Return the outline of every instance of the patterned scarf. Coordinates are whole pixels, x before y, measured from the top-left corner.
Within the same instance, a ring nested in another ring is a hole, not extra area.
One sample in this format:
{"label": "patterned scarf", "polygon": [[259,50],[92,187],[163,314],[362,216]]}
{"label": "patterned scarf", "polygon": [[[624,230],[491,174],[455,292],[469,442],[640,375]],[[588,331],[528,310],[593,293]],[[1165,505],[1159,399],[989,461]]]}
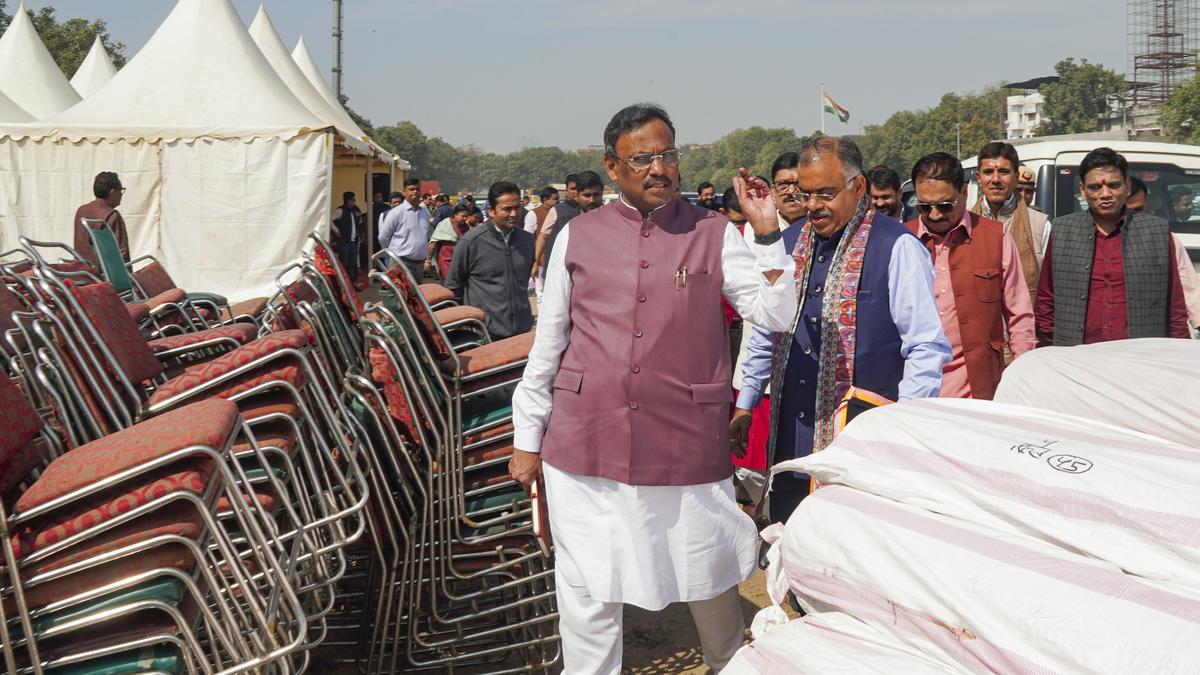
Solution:
{"label": "patterned scarf", "polygon": [[[857,296],[869,234],[876,211],[865,196],[859,203],[839,242],[824,285],[826,289],[821,316],[821,333],[813,451],[822,450],[832,441],[835,415],[838,405],[854,381],[857,313]],[[775,334],[771,384],[771,420],[768,444],[768,466],[773,465],[777,438],[777,425],[788,359],[810,280],[812,257],[816,235],[806,220],[793,252],[799,300],[798,308],[789,331]]]}

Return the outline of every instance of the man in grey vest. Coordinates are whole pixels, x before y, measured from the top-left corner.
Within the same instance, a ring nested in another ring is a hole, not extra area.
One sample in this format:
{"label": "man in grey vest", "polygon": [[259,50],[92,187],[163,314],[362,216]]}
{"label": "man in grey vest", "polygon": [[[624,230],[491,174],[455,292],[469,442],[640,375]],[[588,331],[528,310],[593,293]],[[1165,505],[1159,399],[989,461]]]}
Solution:
{"label": "man in grey vest", "polygon": [[689,602],[708,667],[719,672],[742,644],[744,630],[737,585],[756,570],[757,528],[735,503],[728,438],[730,402],[730,350],[721,301],[723,296],[746,321],[778,331],[788,326],[796,311],[794,263],[782,245],[773,201],[765,181],[735,177],[739,200],[756,236],[751,246],[724,215],[678,200],[679,157],[671,118],[658,106],[638,103],[617,113],[604,131],[606,173],[619,186],[621,198],[574,218],[561,232],[549,260],[534,345],[522,381],[513,396],[514,447],[509,473],[526,486],[543,474],[555,552],[555,578],[566,675],[618,675],[622,659],[622,609],[625,602],[656,611],[673,602]]}
{"label": "man in grey vest", "polygon": [[1166,220],[1125,208],[1131,189],[1126,159],[1108,147],[1100,147],[1084,157],[1079,168],[1081,194],[1090,208],[1056,219],[1045,252],[1035,303],[1036,329],[1039,345],[1068,346],[1132,338],[1165,337],[1188,338],[1187,311],[1180,279],[1175,263],[1175,245]]}

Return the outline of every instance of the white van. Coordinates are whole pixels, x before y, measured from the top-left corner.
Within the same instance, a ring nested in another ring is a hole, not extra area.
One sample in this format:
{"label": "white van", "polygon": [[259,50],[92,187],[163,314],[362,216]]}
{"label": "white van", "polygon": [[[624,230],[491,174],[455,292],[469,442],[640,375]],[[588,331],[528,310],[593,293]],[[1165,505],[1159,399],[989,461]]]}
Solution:
{"label": "white van", "polygon": [[[1034,206],[1046,213],[1053,219],[1086,208],[1086,203],[1080,195],[1078,169],[1080,162],[1087,153],[1098,147],[1108,146],[1128,159],[1130,175],[1142,179],[1148,186],[1147,212],[1167,219],[1186,247],[1193,262],[1200,272],[1200,192],[1200,146],[1138,141],[1106,140],[1055,140],[1038,142],[1035,138],[1030,142],[1015,144],[1023,165],[1032,169],[1038,178]],[[969,180],[968,203],[974,204],[979,192],[975,178],[979,158],[973,157],[962,162]]]}

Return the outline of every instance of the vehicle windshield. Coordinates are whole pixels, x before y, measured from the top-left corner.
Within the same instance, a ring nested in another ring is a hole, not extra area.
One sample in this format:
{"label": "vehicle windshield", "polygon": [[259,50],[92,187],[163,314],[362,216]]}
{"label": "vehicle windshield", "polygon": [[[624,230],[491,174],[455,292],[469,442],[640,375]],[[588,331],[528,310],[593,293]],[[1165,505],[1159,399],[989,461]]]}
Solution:
{"label": "vehicle windshield", "polygon": [[[1200,195],[1200,169],[1182,169],[1176,165],[1132,162],[1129,166],[1129,175],[1140,179],[1146,183],[1148,191],[1145,212],[1171,221],[1173,231],[1191,233],[1200,233],[1200,209],[1197,199]],[[1086,209],[1087,205],[1079,190],[1078,166],[1057,166],[1056,217]]]}

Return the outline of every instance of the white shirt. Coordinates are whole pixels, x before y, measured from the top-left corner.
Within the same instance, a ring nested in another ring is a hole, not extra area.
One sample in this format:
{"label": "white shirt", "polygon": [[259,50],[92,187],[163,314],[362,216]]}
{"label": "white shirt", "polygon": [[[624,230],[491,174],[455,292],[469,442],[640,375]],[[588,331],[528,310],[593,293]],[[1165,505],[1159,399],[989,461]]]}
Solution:
{"label": "white shirt", "polygon": [[523,229],[531,234],[536,235],[537,233],[537,215],[531,208],[525,216],[523,224]]}
{"label": "white shirt", "polygon": [[401,258],[412,260],[424,260],[427,255],[427,248],[431,233],[430,217],[428,211],[420,205],[414,207],[406,200],[386,213],[380,227],[379,244]]}
{"label": "white shirt", "polygon": [[[570,307],[573,284],[565,266],[565,258],[569,245],[569,223],[560,232],[546,270],[543,294],[539,307],[536,336],[523,377],[513,396],[514,446],[520,450],[537,453],[552,410],[552,384],[559,367],[561,357],[569,342],[571,329]],[[721,258],[724,281],[721,292],[744,320],[772,331],[783,331],[789,328],[797,310],[793,260],[780,240],[768,246],[756,245],[748,246],[736,227],[727,222]],[[782,269],[782,274],[773,285],[768,283],[763,272]]]}

